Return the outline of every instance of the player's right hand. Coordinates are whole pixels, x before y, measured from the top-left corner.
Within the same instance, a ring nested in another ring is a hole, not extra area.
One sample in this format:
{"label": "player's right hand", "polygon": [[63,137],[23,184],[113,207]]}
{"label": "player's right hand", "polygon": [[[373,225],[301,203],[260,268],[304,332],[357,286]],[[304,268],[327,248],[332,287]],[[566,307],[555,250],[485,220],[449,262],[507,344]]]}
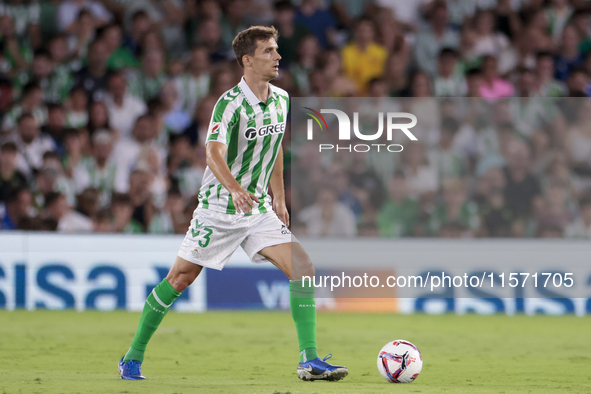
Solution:
{"label": "player's right hand", "polygon": [[261,201],[255,196],[242,188],[241,188],[233,192],[231,192],[232,198],[233,203],[238,213],[248,213],[252,212],[252,208]]}

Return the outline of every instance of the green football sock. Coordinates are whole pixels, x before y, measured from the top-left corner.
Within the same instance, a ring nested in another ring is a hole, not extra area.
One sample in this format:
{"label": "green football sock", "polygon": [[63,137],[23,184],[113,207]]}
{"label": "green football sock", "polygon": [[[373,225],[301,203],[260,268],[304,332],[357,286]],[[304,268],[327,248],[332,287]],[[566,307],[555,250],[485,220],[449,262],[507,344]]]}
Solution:
{"label": "green football sock", "polygon": [[309,280],[305,282],[301,281],[290,281],[290,304],[292,316],[295,323],[299,343],[300,357],[300,362],[305,362],[318,357],[316,345],[316,309],[314,297],[314,288]]}
{"label": "green football sock", "polygon": [[147,298],[139,323],[136,333],[129,350],[122,361],[127,362],[133,360],[143,362],[145,349],[150,339],[167,313],[172,303],[182,294],[175,290],[167,280],[163,279],[161,283],[156,286]]}

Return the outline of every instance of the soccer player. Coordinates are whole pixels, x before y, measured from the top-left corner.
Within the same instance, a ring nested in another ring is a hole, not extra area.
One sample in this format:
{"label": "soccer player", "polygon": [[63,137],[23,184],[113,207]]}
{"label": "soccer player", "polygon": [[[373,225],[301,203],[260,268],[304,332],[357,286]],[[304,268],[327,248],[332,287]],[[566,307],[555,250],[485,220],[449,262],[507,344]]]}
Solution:
{"label": "soccer player", "polygon": [[[238,246],[242,246],[252,261],[268,260],[284,272],[290,280],[290,306],[299,341],[300,357],[297,374],[301,380],[340,380],[348,374],[347,368],[330,364],[318,357],[316,346],[316,311],[313,286],[308,282],[303,286],[302,276],[314,276],[314,268],[307,254],[288,229],[289,218],[285,202],[283,179],[283,153],[281,144],[289,108],[288,93],[268,82],[278,76],[278,65],[281,57],[277,51],[277,32],[274,27],[254,26],[239,33],[234,39],[233,46],[237,61],[244,70],[244,76],[239,84],[222,95],[216,104],[208,130],[206,146],[207,165],[199,195],[199,203],[173,266],[164,280],[154,288],[146,301],[136,334],[129,350],[119,363],[119,372],[123,379],[134,380],[145,379],[141,372],[141,365],[148,342],[174,301],[196,278],[205,267],[221,270]],[[273,198],[267,192],[270,184]]]}

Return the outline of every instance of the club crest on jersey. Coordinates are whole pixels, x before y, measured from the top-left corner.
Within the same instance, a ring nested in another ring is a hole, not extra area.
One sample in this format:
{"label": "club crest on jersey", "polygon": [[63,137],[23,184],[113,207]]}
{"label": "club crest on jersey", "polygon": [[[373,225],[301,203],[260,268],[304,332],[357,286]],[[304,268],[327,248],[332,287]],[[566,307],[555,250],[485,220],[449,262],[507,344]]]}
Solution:
{"label": "club crest on jersey", "polygon": [[286,123],[279,123],[275,124],[265,125],[257,129],[253,128],[248,128],[245,132],[245,138],[248,140],[252,140],[258,137],[264,137],[268,135],[275,134],[283,133],[285,131]]}
{"label": "club crest on jersey", "polygon": [[221,124],[219,123],[213,123],[212,125],[211,134],[217,134],[219,131]]}
{"label": "club crest on jersey", "polygon": [[256,118],[256,114],[254,113],[250,113],[247,115],[249,120],[251,121],[255,119]]}

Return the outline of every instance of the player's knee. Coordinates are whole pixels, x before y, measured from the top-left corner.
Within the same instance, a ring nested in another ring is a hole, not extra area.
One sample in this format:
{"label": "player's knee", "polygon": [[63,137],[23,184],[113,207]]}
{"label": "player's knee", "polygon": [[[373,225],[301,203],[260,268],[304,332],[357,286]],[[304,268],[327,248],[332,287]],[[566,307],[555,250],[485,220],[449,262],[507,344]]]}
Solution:
{"label": "player's knee", "polygon": [[300,256],[298,256],[292,260],[293,264],[292,268],[292,272],[293,276],[292,280],[297,280],[302,277],[305,276],[313,277],[315,274],[315,268],[311,260],[307,254],[303,254]]}
{"label": "player's knee", "polygon": [[186,273],[175,273],[177,274],[171,272],[167,277],[167,280],[171,285],[177,292],[182,292],[193,282],[195,278],[190,275]]}
{"label": "player's knee", "polygon": [[313,264],[309,258],[307,258],[307,260],[304,265],[303,270],[303,275],[309,276],[312,277],[315,275],[315,268]]}

